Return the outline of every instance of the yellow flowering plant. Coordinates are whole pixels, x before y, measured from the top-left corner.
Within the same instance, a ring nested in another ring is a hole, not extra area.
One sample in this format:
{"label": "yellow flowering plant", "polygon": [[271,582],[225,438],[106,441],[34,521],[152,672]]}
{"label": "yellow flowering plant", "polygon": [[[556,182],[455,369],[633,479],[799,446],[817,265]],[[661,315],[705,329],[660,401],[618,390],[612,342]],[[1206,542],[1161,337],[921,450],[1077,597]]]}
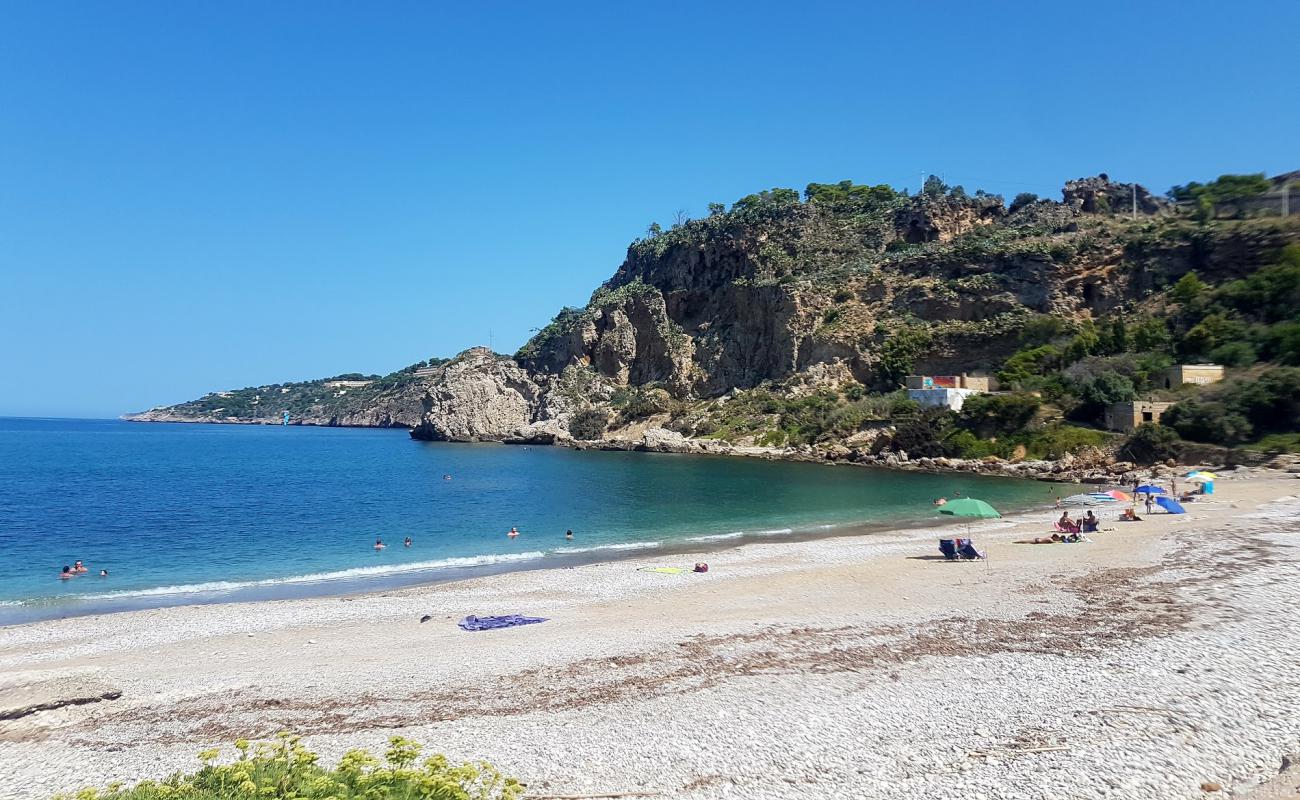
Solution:
{"label": "yellow flowering plant", "polygon": [[391,737],[383,762],[364,750],[348,750],[333,769],[318,765],[319,756],[302,744],[299,736],[282,732],[272,741],[251,742],[242,738],[234,743],[236,759],[222,764],[220,749],[209,749],[198,753],[201,766],[196,772],[175,774],[161,781],[144,781],[130,787],[117,783],[102,789],[87,788],[73,794],[56,796],[55,800],[520,800],[524,786],[483,762],[455,764],[441,754],[419,761],[422,745],[401,736]]}

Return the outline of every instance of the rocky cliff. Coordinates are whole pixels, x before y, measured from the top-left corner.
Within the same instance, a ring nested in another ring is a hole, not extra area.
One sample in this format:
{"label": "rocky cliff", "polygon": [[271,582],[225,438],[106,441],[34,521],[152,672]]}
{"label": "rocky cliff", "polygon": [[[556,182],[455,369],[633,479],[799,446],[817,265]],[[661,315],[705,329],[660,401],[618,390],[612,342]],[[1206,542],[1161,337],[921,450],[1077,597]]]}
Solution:
{"label": "rocky cliff", "polygon": [[481,347],[467,350],[439,368],[428,380],[421,398],[422,418],[412,429],[411,436],[416,439],[442,441],[501,441],[514,436],[534,441],[551,441],[565,430],[575,403],[565,391],[563,377],[546,374],[532,374],[513,360]]}
{"label": "rocky cliff", "polygon": [[[354,393],[308,391],[295,408],[294,422],[330,425],[393,425],[410,427],[414,438],[431,440],[549,442],[604,440],[609,446],[690,450],[792,441],[763,424],[803,413],[790,400],[838,391],[840,399],[893,390],[906,373],[994,372],[1025,342],[1025,330],[1058,320],[1067,326],[1149,313],[1162,302],[1163,290],[1191,271],[1215,282],[1251,275],[1300,233],[1294,219],[1195,220],[1140,186],[1114,182],[1103,175],[1067,182],[1059,202],[1022,195],[1009,208],[1000,197],[927,183],[926,192],[909,196],[886,187],[812,183],[803,195],[780,188],[747,197],[707,217],[652,231],[629,247],[625,260],[582,308],[565,308],[511,359],[478,347],[434,368],[388,377]],[[261,387],[232,415],[228,393],[136,415],[134,419],[278,422],[283,387]],[[884,460],[869,418],[818,443],[827,459]],[[701,436],[724,438],[731,444],[700,443]],[[727,399],[749,390],[742,403],[727,405]],[[800,434],[808,442],[824,434]]]}
{"label": "rocky cliff", "polygon": [[[1210,235],[1185,221],[1164,218],[1169,206],[1142,187],[1113,183],[1103,176],[1068,183],[1061,202],[1033,201],[1009,213],[1000,197],[955,195],[875,196],[856,205],[770,194],[704,219],[692,220],[632,244],[623,264],[583,309],[567,309],[518,352],[519,363],[532,374],[554,374],[566,368],[585,368],[616,385],[657,385],[682,398],[704,398],[789,379],[817,365],[840,364],[859,382],[877,389],[895,385],[899,375],[886,361],[906,334],[910,368],[939,372],[993,370],[1015,348],[1018,332],[1035,316],[1051,315],[1090,320],[1139,301],[1191,269],[1243,273],[1258,267],[1290,233],[1259,226],[1222,226]],[[1138,219],[1105,211],[1136,195]]]}

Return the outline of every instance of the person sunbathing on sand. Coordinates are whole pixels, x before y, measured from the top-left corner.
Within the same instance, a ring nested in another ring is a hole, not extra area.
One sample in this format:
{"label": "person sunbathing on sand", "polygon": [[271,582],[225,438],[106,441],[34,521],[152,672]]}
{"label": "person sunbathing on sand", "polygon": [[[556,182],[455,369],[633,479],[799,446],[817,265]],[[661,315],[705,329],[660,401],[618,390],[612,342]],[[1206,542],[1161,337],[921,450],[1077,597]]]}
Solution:
{"label": "person sunbathing on sand", "polygon": [[1022,540],[1016,543],[1035,544],[1051,544],[1061,542],[1062,538],[1060,534],[1055,533],[1048,537],[1037,537],[1027,540]]}

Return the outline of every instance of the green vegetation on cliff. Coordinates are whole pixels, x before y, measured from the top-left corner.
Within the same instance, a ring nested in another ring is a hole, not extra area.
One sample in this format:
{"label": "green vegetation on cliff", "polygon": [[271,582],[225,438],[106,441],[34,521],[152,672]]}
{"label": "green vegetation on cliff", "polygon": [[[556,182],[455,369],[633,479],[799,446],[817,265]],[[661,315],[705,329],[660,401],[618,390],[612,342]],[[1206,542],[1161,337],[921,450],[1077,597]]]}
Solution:
{"label": "green vegetation on cliff", "polygon": [[[662,409],[682,433],[770,445],[819,445],[846,441],[881,424],[900,423],[894,446],[968,457],[1046,457],[1119,442],[1099,428],[1108,405],[1136,399],[1187,400],[1197,395],[1196,387],[1166,388],[1162,377],[1171,364],[1210,361],[1259,376],[1280,365],[1300,363],[1299,219],[1225,205],[1257,198],[1273,184],[1259,176],[1223,176],[1213,182],[1176,187],[1170,194],[1182,207],[1101,176],[1067,183],[1062,203],[1022,193],[1008,208],[999,197],[930,180],[916,196],[882,185],[811,183],[802,192],[778,188],[746,196],[729,207],[712,203],[708,217],[655,227],[629,247],[626,261],[584,309],[567,309],[517,354],[530,367],[551,372],[570,364],[589,365],[606,378],[668,389]],[[1040,406],[1032,417],[999,427],[966,415],[922,414],[889,398],[906,374],[996,374],[1012,407]],[[1230,445],[1288,433],[1290,422],[1264,427],[1228,416],[1216,427],[1203,421],[1222,404],[1174,411],[1174,421],[1195,411],[1201,424],[1179,423],[1182,436]],[[648,371],[646,353],[657,349],[635,320],[634,302],[663,309],[657,327],[676,330],[686,344]],[[802,377],[812,365],[842,364],[834,379],[816,378],[811,392]],[[614,427],[654,412],[619,411]],[[731,392],[725,404],[707,399]]]}

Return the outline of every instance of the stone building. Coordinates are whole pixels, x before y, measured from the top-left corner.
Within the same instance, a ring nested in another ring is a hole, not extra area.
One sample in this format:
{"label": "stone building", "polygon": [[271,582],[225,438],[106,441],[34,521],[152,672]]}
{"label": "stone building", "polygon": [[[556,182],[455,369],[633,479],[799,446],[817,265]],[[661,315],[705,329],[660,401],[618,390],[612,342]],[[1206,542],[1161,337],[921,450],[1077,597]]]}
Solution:
{"label": "stone building", "polygon": [[1214,364],[1192,364],[1190,365],[1176,365],[1166,370],[1163,376],[1163,384],[1165,389],[1171,389],[1186,384],[1204,385],[1219,382],[1224,379],[1224,366]]}
{"label": "stone building", "polygon": [[1127,433],[1131,432],[1142,423],[1158,423],[1162,415],[1174,403],[1151,401],[1140,401],[1114,403],[1107,408],[1104,414],[1105,427],[1111,430]]}

